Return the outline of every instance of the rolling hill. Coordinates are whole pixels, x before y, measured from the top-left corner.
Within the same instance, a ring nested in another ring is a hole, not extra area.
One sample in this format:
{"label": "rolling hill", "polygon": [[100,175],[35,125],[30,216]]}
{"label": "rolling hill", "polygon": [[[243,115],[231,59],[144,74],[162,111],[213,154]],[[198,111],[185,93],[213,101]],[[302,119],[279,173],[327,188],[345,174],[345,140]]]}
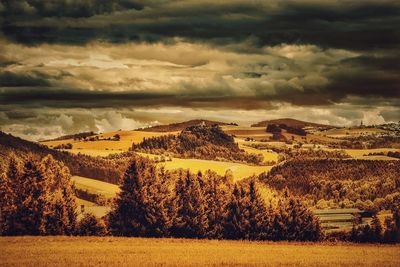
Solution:
{"label": "rolling hill", "polygon": [[218,125],[222,126],[227,125],[236,125],[233,123],[229,123],[214,121],[198,119],[194,120],[191,120],[183,122],[164,125],[159,125],[147,128],[139,129],[140,131],[159,132],[168,132],[181,131],[189,127],[195,126],[198,125],[203,124],[207,126]]}
{"label": "rolling hill", "polygon": [[297,128],[311,127],[326,128],[334,128],[333,126],[329,125],[315,123],[307,122],[299,120],[288,118],[283,118],[281,119],[267,120],[259,122],[255,124],[251,125],[251,127],[265,127],[269,124],[275,124],[279,125],[280,124],[284,124],[290,127]]}

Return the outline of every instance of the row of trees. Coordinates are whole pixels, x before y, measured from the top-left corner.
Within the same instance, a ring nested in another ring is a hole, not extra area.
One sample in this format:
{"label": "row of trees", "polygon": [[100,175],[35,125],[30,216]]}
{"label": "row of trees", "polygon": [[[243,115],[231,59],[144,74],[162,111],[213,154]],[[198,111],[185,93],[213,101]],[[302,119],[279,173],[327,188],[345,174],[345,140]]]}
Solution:
{"label": "row of trees", "polygon": [[199,173],[195,175],[187,171],[180,171],[174,179],[170,173],[158,168],[147,159],[137,158],[130,165],[123,178],[120,192],[116,199],[112,210],[108,216],[109,228],[113,235],[130,236],[203,238],[265,240],[317,240],[322,236],[319,224],[310,211],[306,209],[298,199],[290,198],[283,198],[276,202],[266,203],[258,191],[255,177],[244,183],[233,183],[232,179],[228,176],[221,177],[213,172]]}
{"label": "row of trees", "polygon": [[394,209],[392,217],[386,217],[384,223],[384,227],[383,227],[379,218],[375,215],[372,220],[371,224],[369,224],[358,226],[354,225],[348,239],[353,242],[359,242],[363,243],[367,242],[372,243],[400,243],[400,208],[398,207]]}

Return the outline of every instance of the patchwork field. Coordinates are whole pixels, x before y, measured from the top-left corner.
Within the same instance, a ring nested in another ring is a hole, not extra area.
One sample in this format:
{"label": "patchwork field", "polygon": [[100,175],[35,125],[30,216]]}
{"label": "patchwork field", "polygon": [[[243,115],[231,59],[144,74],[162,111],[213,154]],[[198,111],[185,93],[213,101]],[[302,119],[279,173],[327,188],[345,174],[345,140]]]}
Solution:
{"label": "patchwork field", "polygon": [[124,238],[107,237],[0,237],[0,245],[2,252],[0,256],[1,266],[124,266],[319,266],[400,266],[400,245],[366,245],[339,243],[338,244],[310,243],[263,242],[201,240],[167,239]]}
{"label": "patchwork field", "polygon": [[387,132],[385,130],[374,128],[341,128],[337,129],[331,129],[320,133],[329,137],[338,138],[349,136],[362,136],[375,134]]}
{"label": "patchwork field", "polygon": [[[174,132],[168,132],[164,133],[160,132],[129,131],[117,131],[113,132],[109,132],[92,136],[94,138],[98,137],[100,140],[96,141],[81,141],[72,139],[49,141],[45,141],[41,143],[51,148],[58,146],[56,145],[71,143],[74,150],[91,150],[110,151],[110,153],[115,153],[119,151],[127,151],[132,145],[132,143],[137,143],[142,142],[144,138],[148,138],[156,136],[160,136],[168,134],[174,134]],[[113,138],[117,133],[120,137],[120,141],[106,140],[101,140],[103,139]]]}

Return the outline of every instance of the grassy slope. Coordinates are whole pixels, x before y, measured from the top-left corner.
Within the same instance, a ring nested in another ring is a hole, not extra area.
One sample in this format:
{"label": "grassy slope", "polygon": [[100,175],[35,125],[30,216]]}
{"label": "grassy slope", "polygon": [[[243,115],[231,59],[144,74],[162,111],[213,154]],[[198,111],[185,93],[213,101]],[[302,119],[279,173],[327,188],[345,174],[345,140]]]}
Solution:
{"label": "grassy slope", "polygon": [[0,242],[1,251],[0,256],[1,265],[8,266],[91,266],[128,266],[228,266],[400,266],[400,246],[368,245],[345,244],[341,243],[333,245],[329,244],[297,243],[285,243],[232,241],[160,239],[97,237],[1,237]]}
{"label": "grassy slope", "polygon": [[119,190],[118,186],[113,184],[92,179],[79,176],[72,176],[72,180],[77,188],[83,190],[100,195],[102,195],[107,198],[113,198]]}

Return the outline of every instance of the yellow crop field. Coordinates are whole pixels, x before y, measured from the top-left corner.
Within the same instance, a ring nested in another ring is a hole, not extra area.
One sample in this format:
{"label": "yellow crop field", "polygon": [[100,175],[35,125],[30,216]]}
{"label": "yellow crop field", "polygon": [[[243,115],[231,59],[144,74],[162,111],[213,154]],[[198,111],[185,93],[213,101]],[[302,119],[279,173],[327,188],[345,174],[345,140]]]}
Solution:
{"label": "yellow crop field", "polygon": [[[70,139],[65,140],[51,141],[45,141],[41,143],[51,148],[61,144],[72,143],[74,151],[71,152],[88,151],[93,154],[95,150],[106,151],[112,153],[123,151],[127,151],[132,145],[132,143],[137,143],[141,142],[144,138],[148,138],[156,136],[160,136],[170,134],[176,134],[176,132],[155,132],[133,131],[117,131],[113,132],[110,132],[93,136],[94,137],[98,136],[101,139],[98,141],[82,141]],[[116,134],[120,135],[120,141],[106,140],[100,140],[103,139],[111,138]]]}
{"label": "yellow crop field", "polygon": [[253,166],[240,163],[225,162],[219,161],[206,160],[194,159],[185,159],[173,158],[172,161],[168,161],[160,164],[164,164],[167,170],[180,169],[178,168],[189,169],[193,172],[211,170],[215,171],[218,175],[224,175],[227,170],[231,170],[235,179],[241,179],[253,175],[257,175],[263,172],[269,171],[273,166]]}
{"label": "yellow crop field", "polygon": [[240,145],[240,148],[244,150],[248,153],[258,154],[262,154],[264,158],[264,162],[268,162],[273,161],[277,162],[278,158],[278,154],[274,152],[270,152],[266,150],[262,150],[251,147],[244,145]]}
{"label": "yellow crop field", "polygon": [[338,138],[348,136],[358,136],[375,134],[387,132],[385,130],[374,128],[342,128],[340,129],[332,129],[325,131],[321,132],[321,134],[331,137],[335,137]]}
{"label": "yellow crop field", "polygon": [[0,237],[0,244],[1,249],[0,260],[2,266],[137,266],[394,266],[400,266],[400,245],[370,245],[338,243],[339,244],[320,243],[256,242],[240,241],[163,239],[129,238],[105,237],[35,237],[27,236],[25,237]]}
{"label": "yellow crop field", "polygon": [[[390,151],[394,152],[395,151],[400,152],[400,149],[388,148],[378,148],[376,149],[345,149],[345,152],[353,158],[358,159],[382,160],[399,160],[397,159],[392,157],[388,157],[383,155],[372,155],[368,156],[369,153],[373,154],[374,153],[382,153],[380,152],[386,153]],[[336,149],[324,148],[324,150],[331,151],[338,150]]]}
{"label": "yellow crop field", "polygon": [[113,184],[104,182],[97,180],[83,177],[79,176],[72,176],[72,180],[77,188],[82,190],[86,190],[89,192],[104,196],[106,198],[113,198],[119,190],[118,186]]}

